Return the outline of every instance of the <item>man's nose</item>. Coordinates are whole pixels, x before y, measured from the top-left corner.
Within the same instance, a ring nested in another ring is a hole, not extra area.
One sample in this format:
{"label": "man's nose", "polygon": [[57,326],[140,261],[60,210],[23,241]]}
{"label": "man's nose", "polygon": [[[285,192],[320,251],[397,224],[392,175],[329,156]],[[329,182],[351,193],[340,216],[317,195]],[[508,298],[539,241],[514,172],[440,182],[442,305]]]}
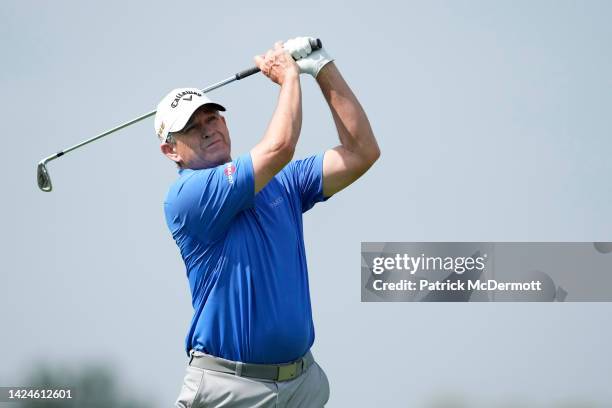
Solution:
{"label": "man's nose", "polygon": [[212,132],[211,127],[206,124],[202,124],[201,126],[200,124],[200,136],[203,138],[209,138]]}

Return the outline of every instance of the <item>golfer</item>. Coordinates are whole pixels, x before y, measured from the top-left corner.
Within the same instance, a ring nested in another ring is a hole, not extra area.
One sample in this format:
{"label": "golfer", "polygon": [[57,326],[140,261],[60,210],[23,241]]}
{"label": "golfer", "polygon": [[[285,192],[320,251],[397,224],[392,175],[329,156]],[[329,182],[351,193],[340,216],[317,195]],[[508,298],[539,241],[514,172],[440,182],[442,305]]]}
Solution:
{"label": "golfer", "polygon": [[[172,90],[158,105],[155,126],[163,154],[177,164],[179,176],[169,189],[164,205],[167,224],[184,260],[191,293],[194,313],[186,339],[186,350],[189,357],[186,375],[175,406],[180,408],[201,407],[323,407],[330,397],[327,377],[310,352],[315,336],[311,307],[303,231],[302,214],[352,183],[367,171],[379,157],[379,149],[366,115],[355,96],[324,49],[311,52],[310,37],[301,37],[277,44],[265,54],[255,57],[255,63],[268,78],[279,86],[278,101],[270,122],[261,139],[248,153],[232,158],[231,143],[223,106],[211,100],[194,87]],[[332,113],[340,141],[338,146],[317,155],[292,161],[302,123],[300,74],[312,75],[319,85]]]}

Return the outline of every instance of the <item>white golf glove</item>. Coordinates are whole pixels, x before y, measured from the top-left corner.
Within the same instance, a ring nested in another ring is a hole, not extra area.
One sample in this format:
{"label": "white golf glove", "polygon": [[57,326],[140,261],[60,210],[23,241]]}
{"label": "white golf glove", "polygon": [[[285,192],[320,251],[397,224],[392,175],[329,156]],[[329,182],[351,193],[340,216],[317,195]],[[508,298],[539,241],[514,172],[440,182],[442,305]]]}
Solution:
{"label": "white golf glove", "polygon": [[311,75],[316,78],[321,69],[328,63],[334,60],[323,48],[312,52],[310,41],[315,39],[311,37],[296,37],[298,38],[291,39],[284,43],[283,48],[292,55],[300,69],[300,73],[306,73]]}

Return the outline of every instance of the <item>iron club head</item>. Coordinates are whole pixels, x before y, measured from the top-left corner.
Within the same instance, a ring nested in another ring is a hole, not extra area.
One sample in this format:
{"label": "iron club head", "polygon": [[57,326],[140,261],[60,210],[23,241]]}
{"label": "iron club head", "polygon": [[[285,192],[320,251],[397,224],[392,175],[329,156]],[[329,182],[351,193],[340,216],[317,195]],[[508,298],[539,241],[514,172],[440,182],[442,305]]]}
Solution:
{"label": "iron club head", "polygon": [[52,184],[51,179],[46,167],[46,162],[47,161],[43,160],[38,163],[37,170],[37,179],[38,185],[41,190],[45,192],[50,192],[52,189]]}

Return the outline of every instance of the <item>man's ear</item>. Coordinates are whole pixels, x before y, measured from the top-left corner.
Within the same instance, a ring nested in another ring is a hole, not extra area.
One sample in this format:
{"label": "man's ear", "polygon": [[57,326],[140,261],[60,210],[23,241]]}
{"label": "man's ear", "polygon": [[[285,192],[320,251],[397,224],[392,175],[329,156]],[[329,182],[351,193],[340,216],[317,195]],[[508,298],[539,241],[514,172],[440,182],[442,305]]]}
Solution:
{"label": "man's ear", "polygon": [[175,144],[163,143],[160,145],[160,149],[163,154],[170,159],[175,162],[178,163],[182,160],[179,154],[177,153]]}

